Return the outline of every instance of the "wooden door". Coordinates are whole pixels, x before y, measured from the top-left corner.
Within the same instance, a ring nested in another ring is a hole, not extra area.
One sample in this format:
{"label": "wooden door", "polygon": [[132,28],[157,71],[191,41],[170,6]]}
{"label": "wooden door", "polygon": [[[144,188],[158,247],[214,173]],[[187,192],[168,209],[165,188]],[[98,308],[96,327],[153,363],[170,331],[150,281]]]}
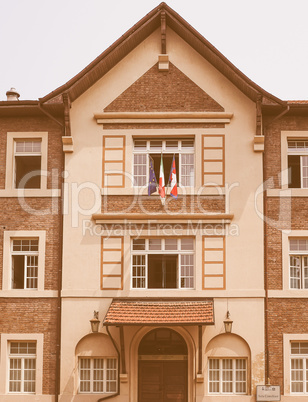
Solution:
{"label": "wooden door", "polygon": [[174,360],[172,361],[139,361],[139,368],[138,402],[187,402],[187,361],[182,361]]}

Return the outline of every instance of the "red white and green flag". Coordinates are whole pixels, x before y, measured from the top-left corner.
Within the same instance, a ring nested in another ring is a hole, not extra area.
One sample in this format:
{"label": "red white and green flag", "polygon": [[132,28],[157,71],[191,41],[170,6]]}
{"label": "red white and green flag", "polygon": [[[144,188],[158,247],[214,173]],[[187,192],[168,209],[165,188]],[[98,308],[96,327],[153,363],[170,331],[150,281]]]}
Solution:
{"label": "red white and green flag", "polygon": [[175,154],[173,157],[169,179],[170,184],[171,182],[171,187],[170,194],[173,198],[177,199],[177,184],[176,171]]}
{"label": "red white and green flag", "polygon": [[165,181],[164,174],[163,157],[161,153],[160,171],[159,178],[159,183],[158,190],[161,200],[162,204],[164,204],[165,200]]}

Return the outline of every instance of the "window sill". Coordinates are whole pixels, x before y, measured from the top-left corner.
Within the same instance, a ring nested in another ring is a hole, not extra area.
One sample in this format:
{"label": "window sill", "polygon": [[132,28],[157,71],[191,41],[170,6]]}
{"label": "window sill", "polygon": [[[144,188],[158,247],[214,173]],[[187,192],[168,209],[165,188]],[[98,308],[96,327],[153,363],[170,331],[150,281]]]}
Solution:
{"label": "window sill", "polygon": [[1,290],[0,293],[0,298],[44,298],[57,297],[59,293],[55,290],[33,290],[15,289],[11,289],[9,290]]}
{"label": "window sill", "polygon": [[270,197],[308,197],[308,189],[296,188],[284,188],[280,189],[268,189],[266,192],[267,196]]}
{"label": "window sill", "polygon": [[269,290],[268,295],[268,297],[273,298],[307,298],[308,300],[308,289],[295,289],[293,290],[289,289],[285,289],[283,290]]}
{"label": "window sill", "polygon": [[61,190],[59,189],[0,189],[0,197],[4,198],[11,197],[48,197],[57,198],[61,196]]}

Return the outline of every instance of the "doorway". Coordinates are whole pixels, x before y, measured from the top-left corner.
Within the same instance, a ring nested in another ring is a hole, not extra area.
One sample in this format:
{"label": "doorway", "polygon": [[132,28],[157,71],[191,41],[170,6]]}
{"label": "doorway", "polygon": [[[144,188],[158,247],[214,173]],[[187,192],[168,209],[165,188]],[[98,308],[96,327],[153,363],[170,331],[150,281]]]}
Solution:
{"label": "doorway", "polygon": [[138,354],[139,359],[138,370],[138,402],[187,402],[188,379],[187,360],[187,346],[183,338],[175,331],[165,328],[159,328],[148,333],[142,340],[139,346]]}

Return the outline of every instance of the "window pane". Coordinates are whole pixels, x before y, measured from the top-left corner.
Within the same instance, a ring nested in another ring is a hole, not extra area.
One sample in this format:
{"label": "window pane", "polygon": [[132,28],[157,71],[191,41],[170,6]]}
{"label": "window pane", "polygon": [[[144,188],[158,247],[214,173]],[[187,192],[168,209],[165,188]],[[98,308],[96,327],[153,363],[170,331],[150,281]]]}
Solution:
{"label": "window pane", "polygon": [[181,165],[180,184],[183,186],[193,186],[194,184],[194,155],[192,154],[182,154],[181,157]]}
{"label": "window pane", "polygon": [[26,141],[16,141],[15,144],[16,144],[15,151],[17,153],[40,153],[41,151],[41,141],[37,141],[30,140]]}
{"label": "window pane", "polygon": [[178,141],[176,140],[167,140],[166,143],[166,149],[172,149],[177,150],[178,148]]}
{"label": "window pane", "polygon": [[116,392],[117,388],[117,360],[115,359],[107,359],[106,381],[106,391],[107,393],[111,393]]}
{"label": "window pane", "polygon": [[145,140],[135,140],[134,143],[134,149],[139,150],[146,150],[147,146],[147,141]]}
{"label": "window pane", "polygon": [[233,390],[232,386],[233,384],[233,378],[232,363],[232,359],[222,359],[222,392],[225,393],[231,393]]}
{"label": "window pane", "polygon": [[236,389],[236,393],[246,393],[246,360],[244,359],[238,359],[234,362],[236,362],[235,371],[236,369],[235,373],[236,379],[235,377],[236,385],[235,383]]}
{"label": "window pane", "polygon": [[150,149],[153,150],[162,150],[162,141],[160,140],[151,140],[150,143]]}
{"label": "window pane", "polygon": [[182,148],[194,148],[194,141],[193,139],[190,139],[186,140],[182,140]]}
{"label": "window pane", "polygon": [[138,186],[142,186],[146,185],[147,177],[147,154],[135,154],[134,157],[134,181],[135,179],[134,185]]}
{"label": "window pane", "polygon": [[300,289],[301,287],[301,257],[299,256],[290,256],[290,288],[293,289]]}
{"label": "window pane", "polygon": [[145,239],[133,239],[133,250],[145,250]]}
{"label": "window pane", "polygon": [[161,239],[149,239],[149,250],[161,250],[162,246],[161,248]]}
{"label": "window pane", "polygon": [[192,255],[181,255],[181,288],[193,288],[194,286],[194,256]]}
{"label": "window pane", "polygon": [[193,250],[194,248],[194,243],[192,238],[182,238],[181,241],[181,250],[185,251],[186,250]]}
{"label": "window pane", "polygon": [[218,393],[219,391],[220,374],[219,369],[219,359],[209,359],[209,392],[212,393]]}
{"label": "window pane", "polygon": [[303,369],[303,360],[301,359],[291,359],[291,392],[303,392],[303,378],[304,374]]}
{"label": "window pane", "polygon": [[165,250],[177,250],[177,239],[172,239],[166,238],[165,241]]}
{"label": "window pane", "polygon": [[21,392],[21,359],[10,359],[10,365],[9,384],[9,392]]}
{"label": "window pane", "polygon": [[104,359],[94,359],[93,364],[93,392],[98,392],[102,393],[104,390],[104,386],[103,388],[104,382]]}
{"label": "window pane", "polygon": [[146,286],[146,269],[145,262],[146,260],[145,255],[133,255],[132,276],[132,287],[135,288],[145,288]]}

